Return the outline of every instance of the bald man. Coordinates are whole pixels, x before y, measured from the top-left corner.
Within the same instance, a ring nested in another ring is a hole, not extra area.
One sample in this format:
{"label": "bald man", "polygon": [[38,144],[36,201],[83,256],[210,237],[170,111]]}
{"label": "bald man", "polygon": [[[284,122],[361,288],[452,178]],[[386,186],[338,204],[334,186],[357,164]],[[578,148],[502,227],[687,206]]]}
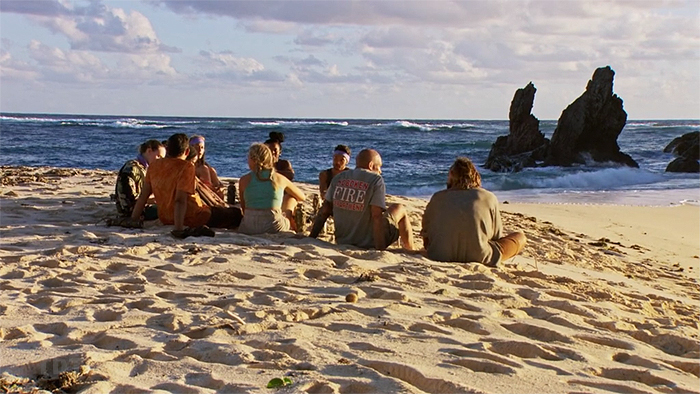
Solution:
{"label": "bald man", "polygon": [[385,199],[386,193],[384,181],[381,176],[382,158],[376,150],[366,149],[360,152],[356,158],[356,168],[339,174],[334,177],[326,193],[324,203],[315,221],[310,236],[316,239],[328,217],[333,215],[335,223],[335,236],[337,244],[348,244],[367,249],[372,248],[383,250],[401,238],[404,249],[414,250],[411,225],[402,204],[393,204],[387,207]]}

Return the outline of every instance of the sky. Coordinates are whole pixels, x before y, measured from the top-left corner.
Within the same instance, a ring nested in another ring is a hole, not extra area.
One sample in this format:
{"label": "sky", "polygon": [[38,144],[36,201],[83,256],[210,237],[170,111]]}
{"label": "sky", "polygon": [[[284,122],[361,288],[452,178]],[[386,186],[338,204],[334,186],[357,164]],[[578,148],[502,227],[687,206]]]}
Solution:
{"label": "sky", "polygon": [[0,0],[0,112],[228,117],[312,118],[460,119],[507,119],[510,103],[516,90],[532,82],[537,89],[532,113],[541,120],[558,119],[564,109],[585,91],[586,85],[597,67],[610,66],[615,72],[614,91],[623,101],[629,119],[700,119],[700,0],[681,1],[649,0],[621,1],[575,0],[525,1],[427,1],[272,1],[144,0],[138,1]]}

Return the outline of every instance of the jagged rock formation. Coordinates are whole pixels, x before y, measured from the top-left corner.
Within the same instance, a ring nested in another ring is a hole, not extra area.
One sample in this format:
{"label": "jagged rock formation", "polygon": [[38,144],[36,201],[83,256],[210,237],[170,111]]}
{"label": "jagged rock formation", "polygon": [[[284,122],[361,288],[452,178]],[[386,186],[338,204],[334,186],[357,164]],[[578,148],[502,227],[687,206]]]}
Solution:
{"label": "jagged rock formation", "polygon": [[484,167],[497,172],[516,172],[525,167],[531,167],[537,165],[537,161],[544,160],[549,142],[539,130],[539,120],[531,114],[536,89],[531,81],[526,87],[517,90],[511,103],[509,115],[509,135],[498,137],[492,147]]}
{"label": "jagged rock formation", "polygon": [[617,95],[613,94],[613,85],[614,71],[609,66],[596,69],[586,88],[586,91],[563,111],[551,140],[545,161],[545,165],[569,166],[575,163],[585,163],[588,155],[592,160],[599,162],[615,162],[634,167],[639,167],[637,163],[628,155],[620,151],[617,139],[626,123],[627,115],[623,108],[623,102]]}
{"label": "jagged rock formation", "polygon": [[664,153],[673,153],[677,158],[668,165],[665,172],[681,172],[696,173],[700,172],[700,148],[700,131],[695,131],[676,138],[663,149]]}

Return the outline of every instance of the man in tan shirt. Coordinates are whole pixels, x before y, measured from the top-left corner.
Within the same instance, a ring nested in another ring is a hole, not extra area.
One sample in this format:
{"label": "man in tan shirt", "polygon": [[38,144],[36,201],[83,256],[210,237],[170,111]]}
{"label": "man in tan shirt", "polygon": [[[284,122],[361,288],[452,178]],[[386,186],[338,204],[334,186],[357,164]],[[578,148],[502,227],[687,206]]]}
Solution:
{"label": "man in tan shirt", "polygon": [[499,262],[517,255],[522,250],[526,242],[526,236],[521,232],[515,232],[504,237],[497,197],[481,187],[481,177],[470,159],[460,157],[452,164],[448,177],[448,188],[433,195],[424,213],[421,233],[428,258],[438,261],[477,262],[495,267]]}

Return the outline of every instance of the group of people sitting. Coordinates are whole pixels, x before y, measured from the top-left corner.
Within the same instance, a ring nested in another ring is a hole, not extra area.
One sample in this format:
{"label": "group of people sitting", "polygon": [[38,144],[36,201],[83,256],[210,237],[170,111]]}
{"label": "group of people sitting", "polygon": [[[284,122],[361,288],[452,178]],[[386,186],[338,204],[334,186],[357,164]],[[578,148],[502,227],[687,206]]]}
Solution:
{"label": "group of people sitting", "polygon": [[[249,235],[293,230],[302,234],[304,230],[304,216],[300,203],[306,199],[304,192],[293,183],[294,171],[289,161],[280,159],[284,135],[273,131],[267,141],[250,145],[247,157],[249,172],[240,178],[237,190],[235,184],[224,185],[213,168],[205,160],[205,138],[201,136],[188,137],[184,134],[174,134],[166,141],[149,140],[140,146],[137,158],[126,163],[119,172],[116,187],[117,210],[123,218],[118,224],[127,227],[141,227],[144,220],[160,219],[163,224],[175,226],[171,233],[176,239],[192,236],[214,236],[213,228],[235,229]],[[493,266],[519,253],[527,241],[522,231],[504,235],[497,199],[494,194],[482,188],[480,175],[470,159],[459,157],[450,168],[446,189],[433,194],[422,217],[423,254],[436,261],[477,262]],[[356,167],[350,170],[351,149],[344,145],[338,145],[333,152],[333,167],[319,173],[319,190],[323,203],[316,214],[309,237],[317,238],[329,217],[333,217],[336,243],[383,250],[399,240],[406,251],[416,251],[412,227],[405,207],[401,204],[387,204],[385,183],[381,175],[382,158],[375,149],[363,149],[356,157]]]}

